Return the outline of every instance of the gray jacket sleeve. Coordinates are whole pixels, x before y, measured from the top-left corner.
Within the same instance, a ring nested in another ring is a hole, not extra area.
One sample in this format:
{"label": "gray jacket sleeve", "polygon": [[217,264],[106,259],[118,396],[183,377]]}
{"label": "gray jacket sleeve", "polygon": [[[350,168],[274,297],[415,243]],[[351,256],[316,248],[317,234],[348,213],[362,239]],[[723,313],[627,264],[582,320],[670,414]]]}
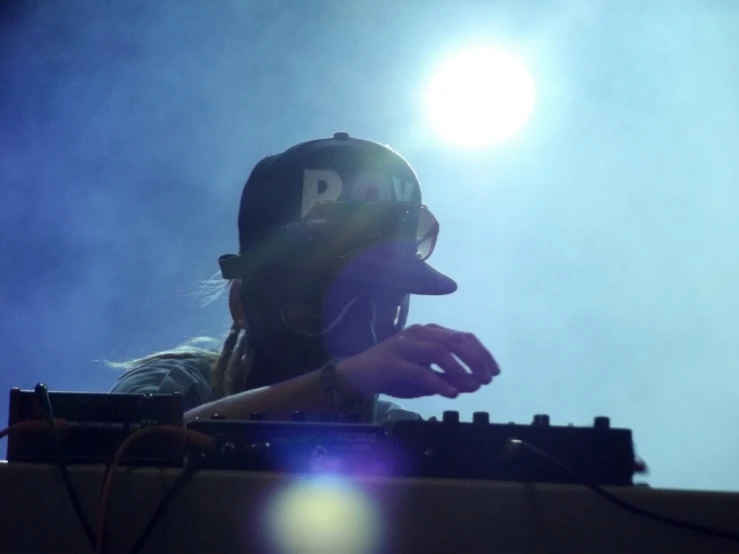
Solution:
{"label": "gray jacket sleeve", "polygon": [[396,403],[385,400],[378,400],[374,416],[375,423],[380,424],[406,420],[422,420],[422,417],[417,413],[404,409]]}
{"label": "gray jacket sleeve", "polygon": [[[114,393],[148,393],[169,394],[179,391],[183,396],[183,410],[187,411],[200,405],[213,401],[214,397],[207,378],[210,372],[209,361],[194,357],[186,359],[162,358],[155,359],[123,373],[114,384],[110,391]],[[404,409],[396,403],[385,400],[378,400],[375,410],[374,421],[379,424],[404,420],[421,420],[420,414]]]}
{"label": "gray jacket sleeve", "polygon": [[214,400],[212,390],[208,382],[209,364],[207,360],[196,358],[181,359],[167,358],[161,358],[152,360],[122,374],[116,381],[109,392],[116,393],[148,393],[169,394],[177,392],[183,394],[183,410],[186,411]]}

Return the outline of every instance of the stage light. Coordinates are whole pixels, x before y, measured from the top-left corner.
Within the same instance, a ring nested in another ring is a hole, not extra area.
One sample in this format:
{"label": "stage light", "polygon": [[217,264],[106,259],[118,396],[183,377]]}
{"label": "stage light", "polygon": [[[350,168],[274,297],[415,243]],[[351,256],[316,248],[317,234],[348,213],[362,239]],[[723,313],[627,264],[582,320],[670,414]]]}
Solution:
{"label": "stage light", "polygon": [[514,134],[524,126],[533,109],[536,95],[533,79],[527,70],[514,54],[505,50],[489,47],[481,47],[461,52],[444,62],[430,83],[427,100],[431,126],[443,140],[465,147],[485,147],[498,143]]}

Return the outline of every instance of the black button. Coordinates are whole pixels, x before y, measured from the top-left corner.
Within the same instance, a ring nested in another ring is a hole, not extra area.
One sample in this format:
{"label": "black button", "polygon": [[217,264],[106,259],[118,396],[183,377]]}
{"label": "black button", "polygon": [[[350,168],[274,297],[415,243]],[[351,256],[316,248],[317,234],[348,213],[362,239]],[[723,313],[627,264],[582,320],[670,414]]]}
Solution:
{"label": "black button", "polygon": [[473,422],[479,424],[485,424],[489,423],[489,414],[486,412],[477,412],[473,413]]}
{"label": "black button", "polygon": [[459,421],[459,413],[456,411],[444,411],[442,415],[442,418],[443,422],[448,423],[458,423]]}
{"label": "black button", "polygon": [[334,133],[333,138],[337,140],[348,140],[350,137],[348,133],[346,132],[338,132]]}

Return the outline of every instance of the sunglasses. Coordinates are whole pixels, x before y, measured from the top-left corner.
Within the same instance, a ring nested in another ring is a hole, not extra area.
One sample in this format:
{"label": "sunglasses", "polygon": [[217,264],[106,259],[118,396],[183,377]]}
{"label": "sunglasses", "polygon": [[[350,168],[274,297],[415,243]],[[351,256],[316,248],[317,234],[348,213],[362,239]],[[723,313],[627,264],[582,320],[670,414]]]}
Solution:
{"label": "sunglasses", "polygon": [[321,257],[332,258],[347,258],[375,245],[392,245],[419,261],[426,261],[434,251],[439,231],[439,223],[425,205],[415,205],[399,202],[358,202],[336,201],[317,203],[295,226],[305,232],[309,239],[321,246]]}
{"label": "sunglasses", "polygon": [[268,258],[278,259],[308,253],[314,259],[341,261],[350,258],[374,248],[391,248],[393,252],[407,258],[423,261],[427,260],[434,251],[439,231],[439,223],[425,205],[396,202],[363,202],[334,201],[317,203],[299,222],[289,224],[259,248],[255,255],[224,255],[219,260],[224,279],[243,278]]}

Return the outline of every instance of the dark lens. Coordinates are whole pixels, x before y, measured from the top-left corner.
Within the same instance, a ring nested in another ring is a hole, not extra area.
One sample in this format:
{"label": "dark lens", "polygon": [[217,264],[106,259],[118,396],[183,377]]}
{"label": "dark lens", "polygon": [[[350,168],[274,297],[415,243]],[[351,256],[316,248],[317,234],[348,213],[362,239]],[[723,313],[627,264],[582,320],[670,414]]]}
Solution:
{"label": "dark lens", "polygon": [[416,230],[416,234],[417,256],[419,260],[426,260],[432,254],[438,234],[438,225],[432,214],[423,206],[419,215],[418,224]]}
{"label": "dark lens", "polygon": [[413,255],[420,259],[426,259],[432,252],[436,239],[436,221],[424,206],[398,202],[327,202],[316,205],[304,218],[303,225],[315,234],[314,246],[319,249],[322,244],[324,257],[345,257],[385,243],[407,244],[411,250],[416,249]]}

